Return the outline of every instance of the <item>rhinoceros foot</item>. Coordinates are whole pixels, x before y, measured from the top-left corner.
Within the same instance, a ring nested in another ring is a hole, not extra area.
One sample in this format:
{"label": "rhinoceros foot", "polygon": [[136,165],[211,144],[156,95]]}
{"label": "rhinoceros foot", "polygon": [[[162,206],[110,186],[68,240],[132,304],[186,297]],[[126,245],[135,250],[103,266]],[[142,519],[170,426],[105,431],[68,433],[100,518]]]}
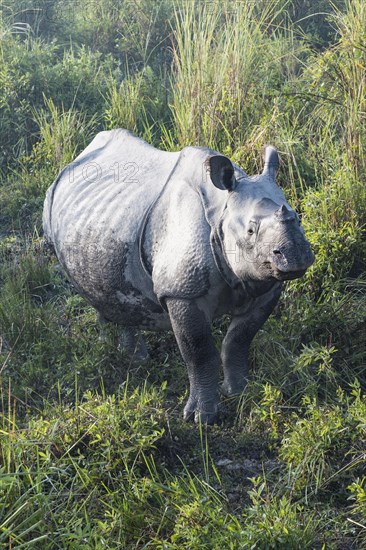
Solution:
{"label": "rhinoceros foot", "polygon": [[224,381],[220,388],[220,393],[225,397],[231,397],[240,396],[243,392],[245,389],[247,382],[246,378],[242,383],[235,384]]}
{"label": "rhinoceros foot", "polygon": [[125,327],[120,335],[118,348],[122,351],[127,353],[131,358],[134,362],[142,362],[144,363],[150,361],[150,356],[145,343],[140,332],[134,328],[130,327]]}
{"label": "rhinoceros foot", "polygon": [[205,424],[212,425],[218,422],[219,417],[220,405],[220,401],[218,400],[207,401],[203,402],[198,399],[190,398],[189,399],[184,409],[183,417],[185,421]]}

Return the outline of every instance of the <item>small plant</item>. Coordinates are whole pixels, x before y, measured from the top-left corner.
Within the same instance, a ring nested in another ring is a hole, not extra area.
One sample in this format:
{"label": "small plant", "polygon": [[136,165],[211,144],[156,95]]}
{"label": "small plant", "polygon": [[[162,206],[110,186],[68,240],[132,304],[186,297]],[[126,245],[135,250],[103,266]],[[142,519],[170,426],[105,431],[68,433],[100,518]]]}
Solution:
{"label": "small plant", "polygon": [[288,481],[294,490],[316,493],[331,480],[355,469],[356,473],[359,465],[365,463],[365,456],[359,449],[359,440],[363,441],[366,435],[364,419],[366,408],[366,398],[361,393],[359,384],[355,382],[350,396],[346,396],[343,390],[339,390],[338,395],[341,404],[324,407],[319,406],[315,400],[307,396],[303,397],[304,417],[294,414],[291,422],[287,423],[279,452],[279,458],[285,462],[288,472]]}
{"label": "small plant", "polygon": [[299,550],[307,548],[314,548],[314,542],[316,538],[317,522],[312,514],[298,504],[294,504],[288,496],[284,495],[280,497],[270,493],[266,481],[260,477],[252,478],[253,488],[249,493],[253,505],[246,509],[244,514],[245,524],[244,546],[253,549],[266,548],[280,550],[284,548],[291,550]]}
{"label": "small plant", "polygon": [[256,424],[256,421],[259,422],[259,426],[268,430],[271,440],[275,441],[278,439],[279,435],[280,426],[282,426],[283,420],[283,416],[282,407],[283,399],[281,391],[270,384],[266,382],[261,391],[261,400],[254,407],[251,414],[251,423]]}
{"label": "small plant", "polygon": [[337,351],[334,346],[327,347],[316,343],[313,343],[308,345],[304,345],[299,356],[294,361],[293,372],[299,376],[303,387],[308,393],[314,389],[318,392],[322,392],[327,393],[328,387],[334,385],[337,375],[333,365],[333,356]]}
{"label": "small plant", "polygon": [[355,501],[351,508],[352,516],[349,520],[356,529],[357,529],[358,533],[357,537],[359,548],[366,548],[366,478],[357,478],[347,489],[352,493],[348,500]]}
{"label": "small plant", "polygon": [[240,546],[242,527],[239,520],[232,515],[227,513],[225,501],[220,494],[209,485],[188,474],[187,480],[173,480],[168,486],[172,492],[171,505],[174,511],[174,518],[172,522],[172,529],[168,537],[164,540],[155,539],[152,547],[158,549],[177,550],[181,548],[192,548],[192,550],[227,548],[233,550]]}

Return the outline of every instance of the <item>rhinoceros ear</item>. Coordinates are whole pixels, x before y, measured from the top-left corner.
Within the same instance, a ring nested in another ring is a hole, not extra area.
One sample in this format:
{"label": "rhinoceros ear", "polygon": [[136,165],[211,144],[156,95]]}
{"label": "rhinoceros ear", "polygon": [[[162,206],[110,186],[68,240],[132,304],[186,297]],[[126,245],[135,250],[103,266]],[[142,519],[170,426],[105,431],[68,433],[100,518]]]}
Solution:
{"label": "rhinoceros ear", "polygon": [[218,188],[222,190],[232,191],[236,185],[236,180],[234,174],[234,168],[231,162],[227,157],[220,155],[215,155],[207,158],[207,168],[209,172],[212,183]]}

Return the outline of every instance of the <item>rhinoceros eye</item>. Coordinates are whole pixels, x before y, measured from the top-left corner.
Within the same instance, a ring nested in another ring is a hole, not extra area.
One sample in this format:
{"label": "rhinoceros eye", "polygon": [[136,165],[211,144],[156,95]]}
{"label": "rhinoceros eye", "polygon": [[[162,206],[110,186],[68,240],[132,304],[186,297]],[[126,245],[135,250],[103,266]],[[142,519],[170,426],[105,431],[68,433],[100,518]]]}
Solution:
{"label": "rhinoceros eye", "polygon": [[256,233],[257,227],[257,225],[255,221],[254,220],[250,220],[248,224],[247,235],[250,236],[251,236]]}

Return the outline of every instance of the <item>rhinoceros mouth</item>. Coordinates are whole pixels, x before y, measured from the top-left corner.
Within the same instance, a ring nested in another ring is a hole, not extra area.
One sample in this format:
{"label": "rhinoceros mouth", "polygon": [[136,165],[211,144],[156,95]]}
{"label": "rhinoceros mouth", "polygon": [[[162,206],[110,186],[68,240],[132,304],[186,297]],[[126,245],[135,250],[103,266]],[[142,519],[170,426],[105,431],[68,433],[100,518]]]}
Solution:
{"label": "rhinoceros mouth", "polygon": [[285,271],[281,270],[272,262],[268,261],[263,263],[264,272],[266,273],[267,277],[275,279],[281,281],[291,280],[302,277],[306,272],[307,268],[296,270],[289,270]]}
{"label": "rhinoceros mouth", "polygon": [[277,269],[273,269],[273,275],[275,279],[283,281],[296,279],[301,277],[306,273],[306,269],[297,270],[284,272]]}

